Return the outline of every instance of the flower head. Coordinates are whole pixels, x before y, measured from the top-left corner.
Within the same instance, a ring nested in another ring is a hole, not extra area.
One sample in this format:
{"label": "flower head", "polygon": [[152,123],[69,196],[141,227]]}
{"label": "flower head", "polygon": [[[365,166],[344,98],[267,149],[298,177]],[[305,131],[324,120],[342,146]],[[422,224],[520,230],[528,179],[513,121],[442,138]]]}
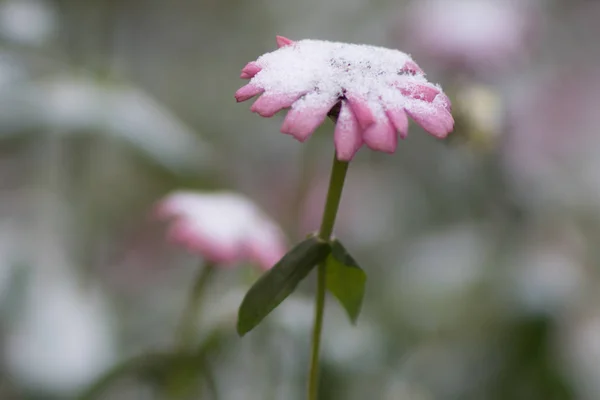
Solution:
{"label": "flower head", "polygon": [[285,254],[286,248],[284,236],[280,228],[253,203],[248,199],[238,194],[226,192],[210,193],[180,191],[170,194],[159,203],[157,211],[160,218],[174,219],[168,234],[170,240],[186,247],[192,252],[200,254],[208,261],[226,265],[242,261],[254,262],[264,269],[269,269]]}
{"label": "flower head", "polygon": [[281,128],[281,132],[292,135],[300,141],[306,141],[336,105],[340,106],[334,135],[334,139],[338,160],[350,161],[363,144],[375,150],[393,153],[397,146],[398,132],[403,139],[407,134],[409,116],[431,134],[443,138],[452,130],[454,121],[450,111],[450,101],[440,87],[427,81],[423,72],[408,54],[398,51],[379,47],[312,40],[293,41],[278,36],[278,50],[265,54],[242,68],[241,78],[251,79],[248,84],[238,90],[235,95],[238,102],[260,95],[250,109],[264,117],[271,117],[283,108],[290,108]]}

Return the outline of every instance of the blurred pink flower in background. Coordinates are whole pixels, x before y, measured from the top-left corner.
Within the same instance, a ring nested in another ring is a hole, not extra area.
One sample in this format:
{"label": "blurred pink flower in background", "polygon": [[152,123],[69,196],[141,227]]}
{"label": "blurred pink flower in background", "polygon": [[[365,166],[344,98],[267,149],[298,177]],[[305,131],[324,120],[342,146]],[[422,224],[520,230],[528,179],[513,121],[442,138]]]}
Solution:
{"label": "blurred pink flower in background", "polygon": [[247,261],[255,263],[265,270],[271,268],[286,252],[285,238],[281,229],[250,200],[236,193],[224,192],[207,193],[188,191],[178,191],[167,196],[156,206],[159,218],[173,220],[168,233],[169,239],[173,242],[184,246],[192,252],[200,255],[210,262],[221,265],[230,265],[234,263]]}
{"label": "blurred pink flower in background", "polygon": [[536,28],[530,0],[419,0],[413,2],[403,14],[400,31],[403,37],[417,55],[430,59],[434,63],[450,68],[465,69],[469,71],[485,72],[489,70],[493,72],[513,65],[517,59],[522,58],[527,53],[527,41]]}
{"label": "blurred pink flower in background", "polygon": [[250,109],[264,117],[271,117],[284,108],[290,108],[281,128],[281,132],[292,135],[299,141],[306,141],[337,104],[341,105],[334,134],[334,139],[338,160],[350,161],[363,144],[374,150],[392,153],[397,149],[398,133],[404,139],[408,130],[408,115],[432,135],[442,138],[452,131],[454,123],[449,100],[440,87],[427,81],[423,72],[410,56],[402,52],[380,47],[313,40],[302,40],[294,42],[278,36],[279,49],[263,55],[243,68],[241,78],[250,79],[250,83],[239,89],[234,96],[239,103],[261,94]]}
{"label": "blurred pink flower in background", "polygon": [[527,91],[525,96],[518,96],[509,103],[511,108],[509,114],[511,130],[507,132],[503,154],[505,167],[510,177],[525,198],[537,207],[550,204],[566,206],[578,212],[586,210],[597,212],[600,202],[600,117],[597,98],[600,91],[600,74],[597,70],[573,66],[566,66],[562,68],[555,68],[550,73],[526,86]]}

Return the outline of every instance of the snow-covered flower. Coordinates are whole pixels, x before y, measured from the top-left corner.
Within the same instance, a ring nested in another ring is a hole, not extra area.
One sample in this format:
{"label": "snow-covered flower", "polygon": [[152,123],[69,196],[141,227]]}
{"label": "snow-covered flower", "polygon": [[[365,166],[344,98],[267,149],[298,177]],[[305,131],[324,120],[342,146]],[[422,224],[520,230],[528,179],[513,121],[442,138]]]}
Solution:
{"label": "snow-covered flower", "polygon": [[401,32],[419,53],[428,58],[447,67],[464,68],[471,70],[494,70],[512,65],[515,59],[525,54],[527,40],[535,26],[533,15],[529,2],[522,0],[421,0],[413,2],[403,15]]}
{"label": "snow-covered flower", "polygon": [[286,252],[285,237],[278,225],[269,218],[260,208],[247,198],[235,193],[227,192],[208,193],[187,191],[178,191],[169,195],[158,203],[157,211],[160,218],[174,220],[168,232],[169,239],[175,243],[185,246],[191,251],[204,257],[207,261],[221,265],[229,265],[237,262],[250,261],[265,269],[272,267]]}
{"label": "snow-covered flower", "polygon": [[454,121],[451,113],[449,100],[440,87],[427,81],[423,72],[410,56],[402,52],[381,47],[312,40],[292,41],[282,37],[277,37],[279,49],[263,55],[243,68],[241,78],[251,79],[249,83],[238,90],[234,96],[239,103],[262,93],[250,109],[264,117],[271,117],[284,108],[290,108],[281,128],[281,132],[292,135],[299,141],[306,141],[330,113],[336,114],[339,105],[339,113],[334,134],[334,139],[338,160],[350,161],[364,143],[372,149],[392,153],[396,150],[398,138],[397,131],[403,139],[408,131],[408,115],[427,131],[435,136],[443,138],[453,129]]}

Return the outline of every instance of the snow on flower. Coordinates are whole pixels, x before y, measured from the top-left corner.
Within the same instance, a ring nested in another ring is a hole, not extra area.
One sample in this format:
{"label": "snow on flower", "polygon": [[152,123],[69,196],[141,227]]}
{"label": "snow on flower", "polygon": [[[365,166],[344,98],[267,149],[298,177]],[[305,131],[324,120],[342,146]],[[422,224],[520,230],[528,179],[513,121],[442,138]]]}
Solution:
{"label": "snow on flower", "polygon": [[209,193],[186,191],[178,191],[169,195],[158,203],[157,213],[160,218],[173,220],[168,233],[169,240],[186,247],[191,251],[204,257],[207,261],[225,265],[243,261],[253,262],[265,269],[269,269],[285,254],[286,248],[284,236],[280,228],[269,218],[250,200],[238,194],[226,192]]}
{"label": "snow on flower", "polygon": [[526,53],[526,40],[533,27],[533,8],[529,6],[527,1],[505,0],[419,0],[412,3],[404,15],[401,30],[413,47],[432,59],[447,66],[480,70],[510,66],[517,57]]}
{"label": "snow on flower", "polygon": [[243,68],[240,78],[251,79],[249,83],[238,90],[234,96],[239,103],[261,94],[250,109],[264,117],[271,117],[284,108],[290,108],[281,128],[281,132],[292,135],[299,141],[306,141],[336,105],[340,107],[334,134],[334,139],[338,160],[350,161],[364,143],[373,150],[393,153],[397,146],[398,132],[403,139],[408,131],[408,115],[432,135],[443,138],[453,129],[454,121],[451,113],[449,100],[440,87],[427,81],[423,72],[408,54],[398,51],[380,47],[313,40],[292,41],[282,37],[277,37],[279,49],[263,55]]}

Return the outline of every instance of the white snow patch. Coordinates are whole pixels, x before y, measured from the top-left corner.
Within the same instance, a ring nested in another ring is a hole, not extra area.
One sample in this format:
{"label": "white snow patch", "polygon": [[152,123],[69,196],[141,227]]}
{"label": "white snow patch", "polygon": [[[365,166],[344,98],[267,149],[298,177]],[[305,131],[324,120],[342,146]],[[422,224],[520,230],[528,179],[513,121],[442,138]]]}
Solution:
{"label": "white snow patch", "polygon": [[228,192],[208,193],[179,191],[170,195],[163,203],[167,213],[181,218],[189,224],[199,236],[209,237],[216,242],[228,247],[233,244],[240,245],[249,239],[263,243],[279,243],[283,235],[278,226],[269,218],[250,200],[240,195]]}
{"label": "white snow patch", "polygon": [[[262,69],[250,82],[254,85],[263,88],[267,94],[314,93],[319,95],[305,96],[295,107],[308,107],[312,109],[328,106],[332,99],[343,97],[345,93],[364,99],[373,111],[378,110],[380,104],[395,108],[401,108],[423,112],[432,111],[439,104],[412,98],[402,94],[398,88],[408,88],[415,85],[424,85],[437,88],[441,93],[441,88],[428,82],[423,73],[417,72],[413,74],[406,71],[406,63],[415,63],[409,55],[400,51],[375,46],[313,40],[302,40],[259,57],[256,62]],[[375,117],[379,119],[385,118],[384,113],[376,113]]]}

